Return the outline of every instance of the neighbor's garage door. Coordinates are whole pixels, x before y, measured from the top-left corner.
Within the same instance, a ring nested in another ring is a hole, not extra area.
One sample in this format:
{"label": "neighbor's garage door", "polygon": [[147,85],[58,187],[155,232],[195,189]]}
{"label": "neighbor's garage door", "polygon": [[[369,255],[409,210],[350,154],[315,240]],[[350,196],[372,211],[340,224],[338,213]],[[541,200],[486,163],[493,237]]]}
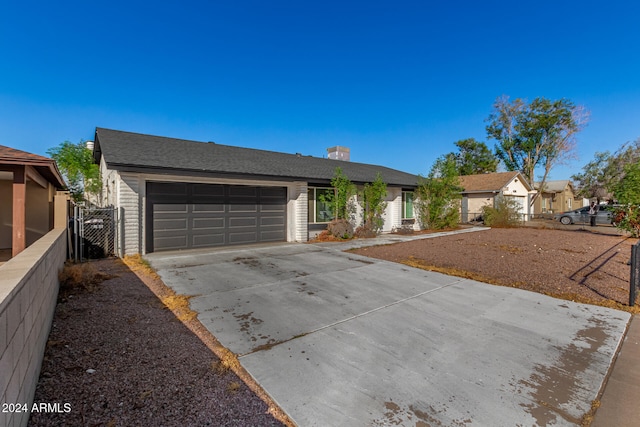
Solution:
{"label": "neighbor's garage door", "polygon": [[254,243],[282,241],[286,240],[286,210],[287,190],[283,187],[264,187],[206,184],[147,182],[147,252]]}

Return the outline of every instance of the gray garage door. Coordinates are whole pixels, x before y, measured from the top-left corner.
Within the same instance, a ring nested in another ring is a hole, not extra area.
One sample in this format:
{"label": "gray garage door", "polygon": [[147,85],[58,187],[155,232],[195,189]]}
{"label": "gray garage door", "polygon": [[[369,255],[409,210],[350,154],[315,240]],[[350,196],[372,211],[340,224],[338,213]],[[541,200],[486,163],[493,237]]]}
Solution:
{"label": "gray garage door", "polygon": [[286,241],[286,208],[287,192],[285,187],[263,187],[205,184],[148,182],[147,187],[147,252],[267,242]]}

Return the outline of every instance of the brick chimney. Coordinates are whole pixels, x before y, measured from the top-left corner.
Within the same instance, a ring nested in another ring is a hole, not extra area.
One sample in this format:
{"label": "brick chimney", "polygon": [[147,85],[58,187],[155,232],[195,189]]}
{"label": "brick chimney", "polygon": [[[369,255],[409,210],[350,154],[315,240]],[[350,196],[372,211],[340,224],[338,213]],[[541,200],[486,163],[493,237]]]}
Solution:
{"label": "brick chimney", "polygon": [[346,161],[350,161],[350,150],[348,147],[336,146],[335,147],[331,147],[327,149],[329,159],[341,160]]}

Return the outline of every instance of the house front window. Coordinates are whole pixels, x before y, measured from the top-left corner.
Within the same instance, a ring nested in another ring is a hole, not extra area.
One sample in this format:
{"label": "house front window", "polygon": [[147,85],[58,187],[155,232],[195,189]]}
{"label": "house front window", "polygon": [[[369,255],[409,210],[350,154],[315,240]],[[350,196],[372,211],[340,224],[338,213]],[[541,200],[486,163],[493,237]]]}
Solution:
{"label": "house front window", "polygon": [[414,196],[413,192],[402,192],[402,204],[403,208],[402,215],[402,219],[414,219],[414,211],[413,206]]}
{"label": "house front window", "polygon": [[308,187],[308,219],[309,223],[327,223],[334,219],[333,208],[330,203],[322,201],[322,196],[326,197],[334,192],[334,188]]}

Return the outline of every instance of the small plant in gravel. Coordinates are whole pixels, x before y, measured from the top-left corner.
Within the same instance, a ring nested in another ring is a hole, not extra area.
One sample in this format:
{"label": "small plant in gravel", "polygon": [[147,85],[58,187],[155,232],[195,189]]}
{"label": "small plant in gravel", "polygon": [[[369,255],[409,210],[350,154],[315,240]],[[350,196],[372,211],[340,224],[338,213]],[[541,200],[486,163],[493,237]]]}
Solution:
{"label": "small plant in gravel", "polygon": [[230,370],[230,366],[222,360],[220,359],[216,359],[218,360],[213,360],[211,363],[211,368],[216,374],[221,375],[225,375]]}
{"label": "small plant in gravel", "polygon": [[241,368],[240,362],[238,360],[237,356],[228,350],[223,348],[222,353],[218,359],[214,359],[211,363],[211,369],[219,375],[224,375],[230,371],[237,373]]}
{"label": "small plant in gravel", "polygon": [[82,263],[78,264],[70,263],[66,263],[63,269],[58,276],[60,283],[60,293],[61,297],[66,298],[69,294],[83,292],[93,292],[100,283],[114,277],[98,270],[90,263]]}
{"label": "small plant in gravel", "polygon": [[354,229],[352,224],[348,220],[344,219],[335,219],[328,224],[327,230],[329,234],[339,239],[351,239],[354,235]]}
{"label": "small plant in gravel", "polygon": [[229,383],[227,387],[227,391],[230,393],[235,394],[241,387],[240,383],[233,381]]}

